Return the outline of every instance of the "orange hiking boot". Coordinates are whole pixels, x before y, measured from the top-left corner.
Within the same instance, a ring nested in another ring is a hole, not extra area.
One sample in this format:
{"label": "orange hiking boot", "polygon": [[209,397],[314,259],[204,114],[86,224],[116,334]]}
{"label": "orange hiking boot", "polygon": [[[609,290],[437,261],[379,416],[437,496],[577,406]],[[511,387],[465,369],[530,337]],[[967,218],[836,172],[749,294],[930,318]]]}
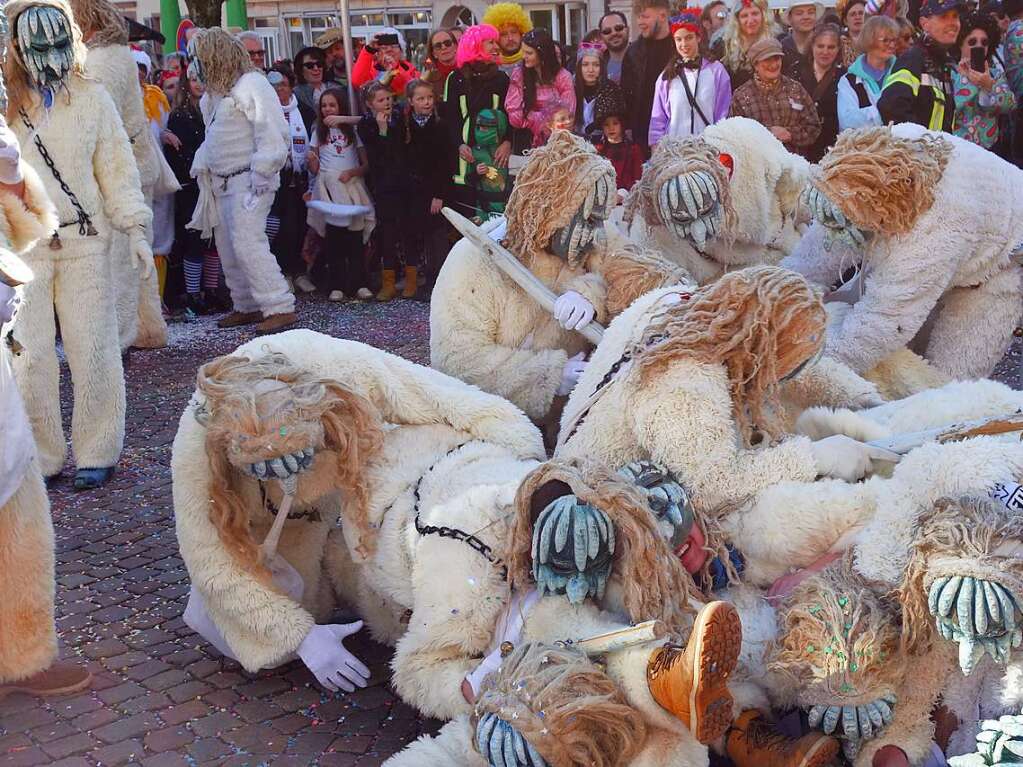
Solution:
{"label": "orange hiking boot", "polygon": [[298,322],[298,318],[296,314],[292,312],[269,315],[255,327],[258,333],[274,333],[292,326]]}
{"label": "orange hiking boot", "polygon": [[395,298],[397,294],[396,285],[396,273],[394,269],[383,269],[381,274],[382,280],[382,285],[381,289],[376,296],[376,301],[381,302],[386,302]]}
{"label": "orange hiking boot", "polygon": [[57,660],[49,667],[27,678],[0,685],[0,700],[11,694],[20,693],[43,697],[66,695],[86,689],[92,681],[92,674],[85,668],[72,662]]}
{"label": "orange hiking boot", "polygon": [[742,713],[728,732],[727,741],[727,754],[737,767],[824,767],[831,764],[838,754],[840,745],[838,740],[819,732],[811,732],[798,739],[791,739],[780,732],[759,710],[751,709]]}
{"label": "orange hiking boot", "polygon": [[218,327],[223,328],[228,328],[241,326],[256,323],[263,319],[262,313],[257,311],[253,312],[240,312],[235,310],[217,322]]}
{"label": "orange hiking boot", "polygon": [[742,637],[741,623],[737,612],[731,604],[718,601],[706,605],[697,616],[686,648],[664,646],[652,652],[647,669],[648,686],[653,697],[661,706],[684,722],[700,743],[709,744],[724,734],[732,720],[732,698],[726,684],[737,663]]}

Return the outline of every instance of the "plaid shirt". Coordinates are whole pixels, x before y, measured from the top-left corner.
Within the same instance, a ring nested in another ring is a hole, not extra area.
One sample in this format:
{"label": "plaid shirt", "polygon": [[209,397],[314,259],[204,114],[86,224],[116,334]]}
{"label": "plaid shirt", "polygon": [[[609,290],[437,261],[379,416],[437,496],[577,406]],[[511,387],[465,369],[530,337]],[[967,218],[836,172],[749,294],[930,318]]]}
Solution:
{"label": "plaid shirt", "polygon": [[729,115],[751,118],[769,128],[777,126],[787,128],[791,134],[791,140],[783,144],[789,151],[802,154],[817,140],[821,130],[821,124],[813,99],[799,83],[783,75],[779,84],[771,89],[763,88],[755,77],[734,92]]}

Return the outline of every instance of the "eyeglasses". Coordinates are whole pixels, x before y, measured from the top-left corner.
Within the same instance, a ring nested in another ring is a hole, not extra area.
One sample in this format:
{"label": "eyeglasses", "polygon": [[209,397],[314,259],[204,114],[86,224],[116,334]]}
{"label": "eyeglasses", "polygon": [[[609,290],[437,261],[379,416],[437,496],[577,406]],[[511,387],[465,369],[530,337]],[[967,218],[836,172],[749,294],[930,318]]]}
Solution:
{"label": "eyeglasses", "polygon": [[726,19],[728,15],[727,11],[723,10],[722,10],[715,12],[714,16],[719,19]]}
{"label": "eyeglasses", "polygon": [[877,39],[877,43],[882,46],[894,45],[897,43],[897,39],[893,37],[880,37]]}
{"label": "eyeglasses", "polygon": [[622,24],[619,24],[609,28],[603,28],[600,30],[601,34],[606,36],[615,33],[620,33],[626,29],[626,25]]}
{"label": "eyeglasses", "polygon": [[432,44],[434,48],[449,48],[455,46],[455,41],[449,38],[447,39],[435,42]]}
{"label": "eyeglasses", "polygon": [[306,69],[322,69],[324,65],[319,62],[315,61],[308,61],[303,63],[303,67]]}

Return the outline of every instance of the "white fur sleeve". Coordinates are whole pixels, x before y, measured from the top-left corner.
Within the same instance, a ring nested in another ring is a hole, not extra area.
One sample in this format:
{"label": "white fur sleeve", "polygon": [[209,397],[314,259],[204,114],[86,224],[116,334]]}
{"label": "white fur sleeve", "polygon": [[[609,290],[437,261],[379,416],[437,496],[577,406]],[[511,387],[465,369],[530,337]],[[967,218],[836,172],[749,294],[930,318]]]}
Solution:
{"label": "white fur sleeve", "polygon": [[[783,480],[813,481],[818,473],[808,438],[802,437],[789,438],[776,446],[754,449],[741,447],[723,370],[681,359],[664,371],[655,382],[635,389],[632,397],[634,421],[638,439],[653,461],[669,468],[709,506],[714,507],[723,502],[737,502]],[[631,375],[634,381],[638,376],[635,370]]]}
{"label": "white fur sleeve", "polygon": [[251,158],[251,170],[269,177],[276,175],[284,165],[288,152],[289,132],[279,101],[273,88],[261,73],[251,72],[242,76],[231,91],[236,105],[252,124],[255,150]]}
{"label": "white fur sleeve", "polygon": [[239,661],[250,672],[278,665],[297,649],[314,624],[314,619],[299,603],[261,583],[251,574],[242,569],[222,543],[209,517],[210,475],[205,448],[205,430],[195,419],[190,406],[182,415],[173,447],[172,460],[173,494],[177,539],[192,583],[201,594],[211,617]]}
{"label": "white fur sleeve", "polygon": [[838,327],[830,326],[827,350],[859,373],[868,371],[889,354],[907,345],[917,333],[949,285],[956,269],[955,260],[959,254],[954,244],[946,242],[936,250],[933,237],[920,237],[916,232],[889,242],[875,242],[871,249],[877,255],[883,255],[865,279],[865,293]]}
{"label": "white fur sleeve", "polygon": [[146,227],[151,222],[152,214],[142,195],[137,165],[125,129],[110,97],[104,89],[98,87],[90,94],[98,101],[92,107],[97,118],[98,135],[93,163],[96,180],[102,194],[105,213],[115,228],[127,233],[137,226]]}

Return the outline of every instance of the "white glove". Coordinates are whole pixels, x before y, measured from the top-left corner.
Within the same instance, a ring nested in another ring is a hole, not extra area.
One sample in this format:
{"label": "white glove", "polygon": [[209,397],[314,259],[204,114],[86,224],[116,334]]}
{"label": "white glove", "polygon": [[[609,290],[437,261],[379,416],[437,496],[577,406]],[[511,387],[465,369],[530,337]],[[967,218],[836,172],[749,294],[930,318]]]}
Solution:
{"label": "white glove", "polygon": [[18,139],[1,116],[0,119],[0,183],[9,184],[19,184],[23,179],[20,164],[21,154]]}
{"label": "white glove", "polygon": [[363,621],[347,624],[314,625],[297,650],[298,655],[320,684],[331,691],[342,690],[353,693],[356,687],[366,687],[370,674],[368,668],[355,656],[344,647],[342,640],[362,628]]}
{"label": "white glove", "polygon": [[867,445],[844,435],[834,435],[811,443],[811,449],[816,465],[818,475],[831,477],[850,482],[857,481],[873,471],[873,460],[896,462],[900,459],[900,455],[884,449]]}
{"label": "white glove", "polygon": [[137,227],[130,233],[130,246],[132,255],[140,272],[140,277],[145,280],[152,275],[154,268],[153,253],[146,237],[145,231],[141,227]]}
{"label": "white glove", "polygon": [[581,352],[567,360],[563,368],[561,382],[557,388],[556,393],[561,396],[567,396],[572,390],[588,364],[584,357],[584,352]]}
{"label": "white glove", "polygon": [[0,326],[8,323],[13,319],[18,307],[20,303],[19,290],[0,281]]}
{"label": "white glove", "polygon": [[571,330],[578,330],[586,326],[593,318],[595,314],[594,308],[590,301],[576,291],[568,291],[557,298],[554,307],[554,316],[563,328]]}
{"label": "white glove", "polygon": [[268,176],[256,171],[250,171],[250,189],[251,193],[257,196],[273,192],[273,182],[277,176]]}

